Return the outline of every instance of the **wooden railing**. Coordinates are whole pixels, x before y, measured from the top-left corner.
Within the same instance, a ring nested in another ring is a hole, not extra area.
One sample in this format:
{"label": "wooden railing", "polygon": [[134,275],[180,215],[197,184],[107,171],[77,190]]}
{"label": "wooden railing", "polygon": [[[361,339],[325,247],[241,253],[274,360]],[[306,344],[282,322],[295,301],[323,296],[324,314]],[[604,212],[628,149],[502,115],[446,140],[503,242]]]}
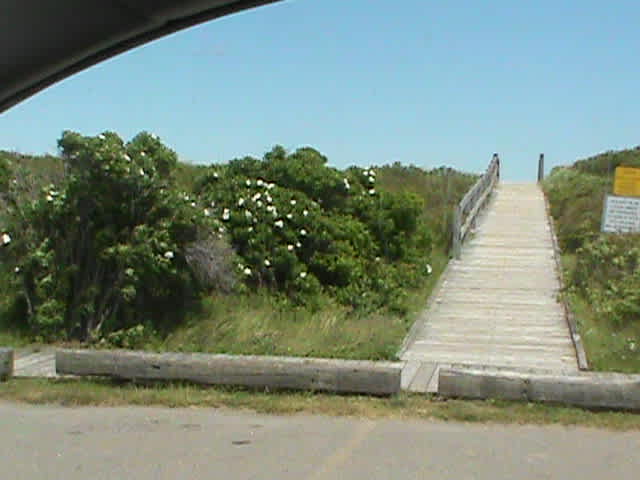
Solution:
{"label": "wooden railing", "polygon": [[471,229],[479,213],[489,198],[492,191],[499,181],[500,173],[500,162],[498,154],[494,154],[490,163],[486,171],[471,188],[465,195],[454,212],[452,250],[455,259],[460,258],[462,245],[467,235]]}

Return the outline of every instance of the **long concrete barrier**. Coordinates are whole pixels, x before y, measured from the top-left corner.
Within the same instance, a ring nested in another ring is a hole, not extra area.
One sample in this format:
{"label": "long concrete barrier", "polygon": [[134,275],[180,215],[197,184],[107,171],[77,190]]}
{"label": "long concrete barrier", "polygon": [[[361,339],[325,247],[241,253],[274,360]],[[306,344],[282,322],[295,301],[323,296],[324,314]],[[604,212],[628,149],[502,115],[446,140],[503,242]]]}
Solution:
{"label": "long concrete barrier", "polygon": [[266,387],[276,389],[291,389],[384,395],[396,394],[400,389],[402,363],[261,356],[245,356],[174,353],[152,353],[128,351],[72,350],[58,350],[56,354],[56,373],[80,376],[104,376],[134,380],[185,380],[203,384],[224,385],[236,385],[252,387]]}
{"label": "long concrete barrier", "polygon": [[438,391],[441,396],[448,397],[479,399],[498,398],[503,399],[560,403],[590,408],[640,410],[640,375],[630,375],[614,373],[582,373],[566,376],[562,375],[507,372],[490,372],[468,369],[440,369]]}
{"label": "long concrete barrier", "polygon": [[13,373],[14,365],[14,350],[7,348],[0,348],[0,380],[6,380],[12,377]]}

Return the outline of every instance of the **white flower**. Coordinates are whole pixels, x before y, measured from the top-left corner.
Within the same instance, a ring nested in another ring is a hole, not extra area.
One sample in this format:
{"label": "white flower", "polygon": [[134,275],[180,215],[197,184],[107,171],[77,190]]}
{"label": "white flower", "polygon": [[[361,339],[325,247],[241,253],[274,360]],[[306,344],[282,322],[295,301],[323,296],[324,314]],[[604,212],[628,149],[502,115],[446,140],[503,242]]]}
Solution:
{"label": "white flower", "polygon": [[187,195],[184,195],[184,199],[185,201],[189,201],[190,199],[191,198]]}
{"label": "white flower", "polygon": [[302,246],[300,242],[298,242],[300,241],[296,242],[296,248],[301,248],[301,246]]}
{"label": "white flower", "polygon": [[248,210],[245,210],[245,216],[246,218],[250,218],[252,217],[252,213]]}
{"label": "white flower", "polygon": [[304,217],[308,216],[308,212],[309,214],[308,210],[304,209],[306,210],[303,210],[303,216],[306,216]]}
{"label": "white flower", "polygon": [[225,228],[221,226],[221,227],[218,228],[218,232],[222,234],[223,232],[224,234],[226,230]]}
{"label": "white flower", "polygon": [[258,207],[262,207],[263,206],[263,202],[259,200],[258,200],[256,204]]}
{"label": "white flower", "polygon": [[169,260],[174,258],[174,253],[172,251],[168,251],[164,253],[164,258]]}
{"label": "white flower", "polygon": [[283,220],[277,220],[274,224],[275,226],[279,228],[283,228],[284,224]]}
{"label": "white flower", "polygon": [[376,262],[379,262],[380,261],[380,257],[378,256],[376,256],[375,259]]}
{"label": "white flower", "polygon": [[145,174],[144,170],[141,168],[139,170],[139,174],[142,176],[146,175]]}
{"label": "white flower", "polygon": [[290,220],[293,218],[293,215],[290,213],[286,215],[286,218]]}
{"label": "white flower", "polygon": [[261,198],[261,193],[257,192],[259,193],[257,193],[252,197],[252,201],[256,202],[258,200]]}
{"label": "white flower", "polygon": [[214,172],[213,175],[214,178],[218,179],[219,177],[219,176],[218,172]]}
{"label": "white flower", "polygon": [[295,199],[292,199],[290,202],[291,205],[294,206],[295,206],[297,202],[296,201]]}
{"label": "white flower", "polygon": [[248,178],[245,183],[247,187],[251,186],[251,182]]}
{"label": "white flower", "polygon": [[343,180],[345,188],[348,190],[350,189],[350,184],[347,178],[344,178]]}
{"label": "white flower", "polygon": [[215,206],[215,201],[211,201],[213,202],[210,202],[210,205],[213,209]]}
{"label": "white flower", "polygon": [[364,170],[363,173],[364,176],[369,176],[369,170]]}
{"label": "white flower", "polygon": [[204,211],[204,215],[207,217],[209,217],[211,213],[209,209],[207,208],[205,208]]}
{"label": "white flower", "polygon": [[287,249],[288,251],[292,251],[294,250],[294,246],[290,244],[288,246],[287,244]]}
{"label": "white flower", "polygon": [[369,190],[369,194],[371,195],[375,195],[375,193],[376,193],[374,188],[372,188]]}
{"label": "white flower", "polygon": [[300,277],[304,279],[305,277],[306,279],[307,273],[308,272],[301,272],[300,275]]}
{"label": "white flower", "polygon": [[134,269],[129,267],[125,270],[125,274],[128,276],[133,276],[134,274]]}
{"label": "white flower", "polygon": [[143,151],[141,151],[140,155],[144,157],[145,155],[146,157],[146,153]]}
{"label": "white flower", "polygon": [[267,212],[271,212],[275,210],[275,207],[271,205],[268,205],[266,208]]}
{"label": "white flower", "polygon": [[264,264],[266,267],[270,267],[271,266],[271,262],[267,259],[264,260]]}
{"label": "white flower", "polygon": [[191,204],[189,204],[193,207],[196,207],[196,202],[191,202]]}
{"label": "white flower", "polygon": [[305,229],[301,229],[300,232],[300,233],[302,236],[306,236],[307,235],[307,231]]}
{"label": "white flower", "polygon": [[375,177],[371,176],[370,178],[369,176],[369,182],[371,183],[375,183]]}
{"label": "white flower", "polygon": [[262,187],[264,185],[264,181],[261,179],[257,179],[256,184],[257,186]]}
{"label": "white flower", "polygon": [[10,235],[7,233],[3,233],[0,239],[2,243],[2,245],[6,245],[10,244],[12,240]]}
{"label": "white flower", "polygon": [[125,153],[123,157],[126,161],[130,162],[131,161],[131,157],[127,154]]}
{"label": "white flower", "polygon": [[249,226],[251,227],[248,227],[247,231],[249,232],[253,232],[254,231],[254,227],[253,226]]}
{"label": "white flower", "polygon": [[269,194],[266,194],[266,197],[265,197],[268,203],[272,203],[273,199],[272,198]]}
{"label": "white flower", "polygon": [[20,271],[20,267],[16,267],[15,266],[14,271],[16,274],[20,273],[21,269]]}
{"label": "white flower", "polygon": [[53,198],[49,193],[46,197],[47,202],[52,202],[53,200]]}
{"label": "white flower", "polygon": [[101,140],[105,140],[105,136],[102,134],[101,134],[97,137]]}
{"label": "white flower", "polygon": [[230,212],[229,209],[225,208],[223,211],[222,219],[225,221],[229,220],[230,216]]}
{"label": "white flower", "polygon": [[430,275],[431,274],[433,270],[432,271],[432,266],[429,264],[427,264],[426,269],[428,275]]}
{"label": "white flower", "polygon": [[632,341],[629,345],[629,348],[633,353],[636,349],[636,343]]}
{"label": "white flower", "polygon": [[237,204],[239,206],[240,206],[244,205],[245,201],[244,198],[239,198]]}
{"label": "white flower", "polygon": [[269,190],[273,189],[275,186],[275,184],[274,183],[270,183],[266,185],[266,188]]}
{"label": "white flower", "polygon": [[245,267],[243,271],[244,274],[248,276],[252,275],[250,274],[252,273],[250,268],[249,267]]}

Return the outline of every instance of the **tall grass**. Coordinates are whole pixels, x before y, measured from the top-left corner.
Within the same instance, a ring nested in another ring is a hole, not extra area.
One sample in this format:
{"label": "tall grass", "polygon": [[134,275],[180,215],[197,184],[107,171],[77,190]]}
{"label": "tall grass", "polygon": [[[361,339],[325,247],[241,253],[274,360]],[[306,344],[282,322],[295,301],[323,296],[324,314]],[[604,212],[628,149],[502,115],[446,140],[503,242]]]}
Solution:
{"label": "tall grass", "polygon": [[591,368],[603,371],[640,372],[640,235],[626,235],[604,234],[600,232],[604,196],[612,190],[613,172],[617,166],[640,166],[640,150],[635,149],[616,152],[609,152],[578,161],[570,167],[555,168],[543,184],[549,200],[563,254],[563,261],[568,283],[567,295],[576,316]]}

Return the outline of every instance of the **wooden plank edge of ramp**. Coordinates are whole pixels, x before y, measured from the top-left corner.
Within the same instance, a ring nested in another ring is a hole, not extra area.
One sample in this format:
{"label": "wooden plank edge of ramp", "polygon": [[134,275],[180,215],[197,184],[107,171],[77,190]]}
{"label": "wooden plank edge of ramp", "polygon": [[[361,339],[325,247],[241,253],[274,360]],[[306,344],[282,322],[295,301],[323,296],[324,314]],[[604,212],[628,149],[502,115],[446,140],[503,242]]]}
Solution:
{"label": "wooden plank edge of ramp", "polygon": [[360,393],[384,396],[400,392],[403,362],[375,362],[371,361],[306,358],[187,353],[153,353],[117,350],[113,351],[87,350],[59,350],[55,352],[56,373],[80,376],[103,376],[131,380],[184,380],[202,384],[322,391],[346,393]]}
{"label": "wooden plank edge of ramp", "polygon": [[14,353],[13,349],[7,348],[0,348],[0,381],[9,379],[13,376],[14,360]]}
{"label": "wooden plank edge of ramp", "polygon": [[471,369],[440,368],[437,393],[443,397],[473,399],[498,399],[534,402],[551,402],[587,408],[596,408],[630,410],[640,411],[640,374],[633,374],[578,372],[574,374],[540,374],[509,372],[489,372]]}
{"label": "wooden plank edge of ramp", "polygon": [[561,258],[561,252],[557,238],[554,221],[551,215],[550,205],[546,194],[542,188],[541,190],[544,198],[547,221],[549,225],[553,248],[553,254],[557,271],[558,279],[560,286],[560,295],[562,305],[572,342],[574,346],[577,359],[578,368],[584,371],[589,370],[589,365],[585,349],[577,326],[577,322],[571,308],[567,296],[562,292],[566,292],[566,287]]}

